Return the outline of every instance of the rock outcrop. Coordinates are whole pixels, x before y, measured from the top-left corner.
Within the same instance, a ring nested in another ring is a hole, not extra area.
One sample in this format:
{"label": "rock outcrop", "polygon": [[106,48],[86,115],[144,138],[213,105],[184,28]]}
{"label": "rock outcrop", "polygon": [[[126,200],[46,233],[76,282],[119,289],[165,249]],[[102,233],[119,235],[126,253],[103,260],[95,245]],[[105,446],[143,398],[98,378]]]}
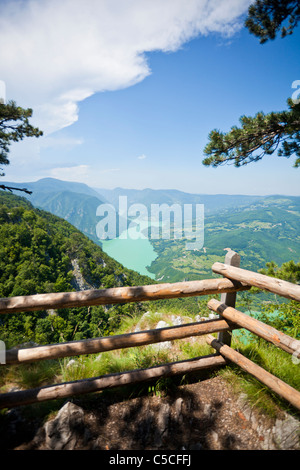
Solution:
{"label": "rock outcrop", "polygon": [[85,402],[66,402],[57,415],[40,427],[31,441],[23,443],[15,448],[20,449],[49,450],[187,450],[300,450],[299,438],[300,424],[298,419],[283,412],[275,419],[268,418],[251,407],[243,395],[236,397],[226,382],[220,376],[200,382],[178,387],[174,395],[158,396],[145,396],[119,401],[115,398],[97,398],[93,407],[86,407]]}

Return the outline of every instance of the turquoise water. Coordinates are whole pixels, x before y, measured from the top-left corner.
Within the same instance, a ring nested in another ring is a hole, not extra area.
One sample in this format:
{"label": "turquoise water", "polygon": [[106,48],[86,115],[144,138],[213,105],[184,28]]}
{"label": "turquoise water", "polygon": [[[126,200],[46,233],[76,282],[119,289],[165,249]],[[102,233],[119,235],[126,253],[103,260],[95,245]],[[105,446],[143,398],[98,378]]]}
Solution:
{"label": "turquoise water", "polygon": [[[127,231],[122,233],[119,237],[111,240],[102,240],[102,245],[103,251],[127,268],[132,269],[143,275],[146,275],[155,280],[155,274],[151,273],[147,269],[156,258],[157,254],[153,248],[148,238],[135,227],[131,227]],[[147,228],[147,222],[145,222],[145,225],[140,228]]]}
{"label": "turquoise water", "polygon": [[[233,336],[234,336],[242,343],[246,345],[250,344],[251,342],[251,335],[252,333],[245,329],[241,328],[233,331]],[[261,312],[257,311],[251,311],[251,316],[252,316],[258,320],[260,320],[260,318]],[[276,317],[278,314],[278,310],[276,310],[272,313],[273,314],[269,313],[269,318]],[[244,312],[250,316],[248,311]]]}

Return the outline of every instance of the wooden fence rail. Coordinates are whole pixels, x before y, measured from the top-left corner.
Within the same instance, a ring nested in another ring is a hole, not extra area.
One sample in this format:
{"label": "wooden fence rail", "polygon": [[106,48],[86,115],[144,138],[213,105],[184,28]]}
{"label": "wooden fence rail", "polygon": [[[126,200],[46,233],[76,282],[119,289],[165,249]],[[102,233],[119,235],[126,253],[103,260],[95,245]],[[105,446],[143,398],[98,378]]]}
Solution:
{"label": "wooden fence rail", "polygon": [[170,363],[146,369],[135,370],[121,373],[107,374],[107,375],[58,384],[10,393],[0,394],[0,408],[8,408],[50,400],[59,399],[77,395],[96,392],[111,388],[114,388],[126,385],[139,383],[174,375],[190,373],[194,371],[198,371],[215,367],[219,367],[226,364],[226,360],[221,355],[210,355],[183,361]]}
{"label": "wooden fence rail", "polygon": [[277,278],[273,278],[259,273],[253,272],[247,270],[217,262],[213,264],[212,268],[213,272],[220,274],[231,280],[235,280],[248,285],[257,287],[263,290],[271,292],[292,300],[300,301],[300,286]]}
{"label": "wooden fence rail", "polygon": [[[178,374],[183,374],[209,368],[222,366],[230,361],[237,364],[300,410],[300,393],[274,376],[247,359],[230,347],[231,330],[239,328],[245,328],[277,346],[296,357],[300,357],[300,342],[253,318],[235,309],[235,292],[247,290],[254,286],[290,299],[300,301],[300,286],[239,268],[239,255],[230,251],[225,258],[225,263],[214,263],[212,267],[213,272],[223,275],[223,278],[196,281],[94,290],[61,293],[41,294],[0,299],[0,314],[16,313],[52,309],[146,301],[194,296],[222,294],[220,302],[214,299],[208,302],[208,307],[220,315],[219,319],[119,335],[20,349],[11,349],[6,352],[6,364],[20,364],[42,360],[96,353],[117,349],[134,347],[206,334],[206,342],[217,350],[217,354],[162,365],[148,368],[96,377],[31,389],[0,394],[0,408],[7,408],[81,394],[89,393],[123,385],[142,382]],[[220,331],[218,340],[210,335]]]}
{"label": "wooden fence rail", "polygon": [[249,290],[251,286],[235,281],[223,278],[224,279],[209,279],[205,280],[160,284],[141,286],[123,287],[84,291],[42,294],[4,298],[0,299],[0,314],[4,314],[31,311],[68,308],[83,306],[110,305],[124,303],[188,297],[192,296],[213,295],[229,292],[233,292]]}
{"label": "wooden fence rail", "polygon": [[209,335],[207,337],[207,343],[213,347],[225,358],[238,365],[244,370],[256,378],[261,382],[266,385],[272,390],[300,410],[300,393],[296,390],[275,376],[271,374],[264,369],[254,363],[250,360],[227,345],[220,343],[213,336]]}
{"label": "wooden fence rail", "polygon": [[297,340],[258,320],[231,307],[229,307],[214,299],[213,299],[208,302],[208,307],[222,316],[240,327],[245,329],[272,343],[283,350],[297,357],[300,356],[300,341]]}
{"label": "wooden fence rail", "polygon": [[147,345],[165,341],[169,341],[216,332],[227,330],[234,327],[230,322],[220,319],[200,322],[157,329],[112,336],[61,343],[43,346],[39,346],[21,349],[12,349],[6,351],[6,364],[16,364],[32,362],[47,359],[52,359],[103,352],[113,350]]}

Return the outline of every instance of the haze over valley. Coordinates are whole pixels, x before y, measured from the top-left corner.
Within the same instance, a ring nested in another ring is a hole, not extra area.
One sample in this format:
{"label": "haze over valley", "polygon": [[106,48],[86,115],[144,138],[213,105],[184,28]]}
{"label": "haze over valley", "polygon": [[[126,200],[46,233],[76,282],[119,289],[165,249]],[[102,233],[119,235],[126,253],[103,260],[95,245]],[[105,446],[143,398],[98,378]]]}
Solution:
{"label": "haze over valley", "polygon": [[[212,276],[211,265],[216,261],[222,261],[228,248],[238,252],[242,258],[242,264],[245,268],[256,270],[265,267],[266,262],[273,261],[280,265],[289,260],[298,261],[300,254],[300,197],[294,196],[201,195],[166,189],[160,190],[147,189],[141,190],[130,190],[122,188],[111,190],[89,187],[88,185],[49,178],[45,178],[32,183],[28,182],[21,183],[5,182],[9,186],[24,188],[33,191],[31,195],[23,195],[35,206],[65,219],[102,247],[108,254],[126,267],[157,280],[168,282],[206,278]],[[102,241],[97,237],[96,228],[100,219],[96,214],[99,205],[111,203],[118,214],[120,197],[127,197],[128,206],[141,204],[150,210],[152,204],[166,205],[171,209],[173,205],[204,204],[204,246],[199,250],[186,250],[186,240],[185,236],[175,239],[172,233],[169,239],[151,239],[147,230],[143,230],[143,237],[135,240],[129,233],[126,239],[116,238],[112,240]]]}

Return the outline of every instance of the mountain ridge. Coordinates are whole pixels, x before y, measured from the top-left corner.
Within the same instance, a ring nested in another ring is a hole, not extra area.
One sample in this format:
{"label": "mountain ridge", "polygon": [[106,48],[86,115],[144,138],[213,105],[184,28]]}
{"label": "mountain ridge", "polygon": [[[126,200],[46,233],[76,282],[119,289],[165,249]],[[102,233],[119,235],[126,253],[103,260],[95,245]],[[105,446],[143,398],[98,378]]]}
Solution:
{"label": "mountain ridge", "polygon": [[300,240],[298,234],[300,230],[300,196],[270,195],[266,196],[208,195],[197,195],[176,190],[155,190],[148,188],[143,190],[116,188],[112,190],[103,190],[95,196],[95,187],[91,192],[87,185],[80,185],[81,194],[70,190],[78,188],[77,184],[49,178],[40,180],[35,187],[42,186],[43,192],[38,190],[31,196],[25,195],[26,199],[32,202],[35,207],[48,211],[68,221],[97,244],[103,246],[97,236],[96,227],[100,219],[96,215],[97,207],[103,203],[111,203],[118,213],[118,199],[121,194],[128,197],[127,204],[129,208],[131,204],[144,204],[148,210],[151,204],[174,204],[191,204],[204,203],[204,248],[198,252],[187,252],[184,248],[185,242],[184,238],[176,240],[149,240],[158,256],[146,270],[164,283],[211,277],[211,264],[224,256],[224,248],[229,247],[242,255],[242,264],[250,270],[264,268],[267,261],[274,261],[280,264],[293,259],[297,262],[300,255]]}

